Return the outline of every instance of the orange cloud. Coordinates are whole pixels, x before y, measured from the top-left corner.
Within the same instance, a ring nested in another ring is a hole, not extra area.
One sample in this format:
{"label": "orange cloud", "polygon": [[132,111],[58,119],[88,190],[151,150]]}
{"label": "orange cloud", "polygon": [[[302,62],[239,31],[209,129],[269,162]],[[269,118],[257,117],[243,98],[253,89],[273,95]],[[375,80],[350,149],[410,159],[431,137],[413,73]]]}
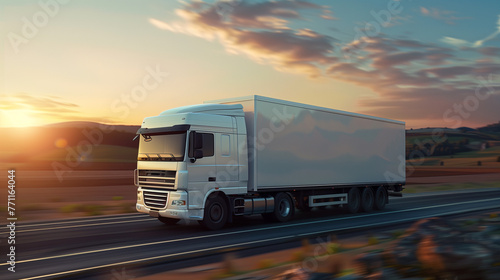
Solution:
{"label": "orange cloud", "polygon": [[195,2],[188,4],[182,9],[175,11],[182,21],[168,23],[155,19],[149,19],[150,23],[159,28],[173,32],[187,34],[209,40],[219,40],[229,53],[245,55],[259,63],[272,65],[276,70],[306,74],[312,77],[322,76],[321,65],[327,65],[337,60],[332,53],[334,38],[304,29],[298,32],[294,32],[288,27],[289,19],[300,19],[300,14],[297,10],[304,9],[320,9],[321,7],[307,2],[299,1],[287,1],[285,2],[271,2],[252,4],[241,2],[227,18],[223,17],[217,13],[216,6],[199,5]]}

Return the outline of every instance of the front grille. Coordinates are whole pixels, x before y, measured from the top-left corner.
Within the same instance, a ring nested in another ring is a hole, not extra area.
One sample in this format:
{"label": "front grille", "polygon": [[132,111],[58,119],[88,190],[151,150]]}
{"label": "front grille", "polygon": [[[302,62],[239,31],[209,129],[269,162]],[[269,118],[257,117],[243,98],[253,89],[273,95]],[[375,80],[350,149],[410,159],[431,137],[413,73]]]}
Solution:
{"label": "front grille", "polygon": [[168,200],[168,192],[161,189],[153,188],[142,188],[143,192],[143,194],[144,204],[148,207],[154,209],[161,209],[165,208],[166,205]]}
{"label": "front grille", "polygon": [[175,181],[176,171],[156,170],[139,170],[138,179],[139,186],[146,187],[152,187],[164,189],[175,189]]}

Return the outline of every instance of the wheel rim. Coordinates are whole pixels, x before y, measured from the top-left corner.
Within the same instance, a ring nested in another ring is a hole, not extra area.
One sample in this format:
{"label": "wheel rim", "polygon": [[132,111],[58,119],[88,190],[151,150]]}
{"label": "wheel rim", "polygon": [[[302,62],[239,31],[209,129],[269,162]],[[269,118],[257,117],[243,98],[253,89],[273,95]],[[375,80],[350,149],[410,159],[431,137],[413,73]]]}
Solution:
{"label": "wheel rim", "polygon": [[291,210],[290,203],[288,200],[284,199],[280,202],[279,207],[279,212],[282,217],[284,217],[288,216]]}
{"label": "wheel rim", "polygon": [[221,221],[223,218],[223,209],[221,204],[217,203],[215,205],[214,203],[210,209],[210,219],[214,222],[216,223]]}

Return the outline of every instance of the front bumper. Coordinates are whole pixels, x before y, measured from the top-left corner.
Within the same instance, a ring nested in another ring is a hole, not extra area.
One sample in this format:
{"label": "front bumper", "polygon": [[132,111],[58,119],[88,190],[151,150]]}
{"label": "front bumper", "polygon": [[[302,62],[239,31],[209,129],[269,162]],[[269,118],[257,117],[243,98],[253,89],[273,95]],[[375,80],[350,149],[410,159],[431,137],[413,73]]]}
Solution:
{"label": "front bumper", "polygon": [[[142,199],[138,199],[136,206],[137,211],[148,214],[153,217],[157,217],[160,216],[170,218],[180,219],[187,220],[203,220],[204,209],[187,209],[187,193],[184,191],[173,191],[168,193],[168,198],[165,209],[155,209],[153,210],[144,204],[144,202]],[[182,206],[176,206],[171,203],[172,200],[182,200],[186,201],[186,205]],[[138,191],[141,191],[140,187]]]}
{"label": "front bumper", "polygon": [[157,211],[151,210],[142,204],[137,203],[136,206],[137,211],[148,214],[153,217],[157,217],[159,216],[187,220],[203,220],[203,209],[190,210],[186,209],[166,209]]}

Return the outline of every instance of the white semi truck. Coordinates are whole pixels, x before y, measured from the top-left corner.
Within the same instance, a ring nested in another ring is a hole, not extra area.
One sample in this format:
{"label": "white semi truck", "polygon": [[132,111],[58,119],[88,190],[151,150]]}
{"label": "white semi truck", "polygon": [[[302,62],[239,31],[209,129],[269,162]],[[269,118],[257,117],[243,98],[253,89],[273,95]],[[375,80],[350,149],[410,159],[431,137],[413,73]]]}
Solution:
{"label": "white semi truck", "polygon": [[209,229],[220,229],[235,216],[261,214],[268,219],[284,222],[291,219],[296,208],[306,212],[313,207],[340,205],[351,213],[383,209],[388,202],[389,194],[399,195],[405,183],[405,122],[335,110],[258,96],[245,97],[211,101],[202,104],[169,109],[156,116],[145,118],[136,135],[140,138],[137,167],[134,178],[137,188],[137,211],[149,214],[167,224],[175,224],[181,219],[196,220]]}

